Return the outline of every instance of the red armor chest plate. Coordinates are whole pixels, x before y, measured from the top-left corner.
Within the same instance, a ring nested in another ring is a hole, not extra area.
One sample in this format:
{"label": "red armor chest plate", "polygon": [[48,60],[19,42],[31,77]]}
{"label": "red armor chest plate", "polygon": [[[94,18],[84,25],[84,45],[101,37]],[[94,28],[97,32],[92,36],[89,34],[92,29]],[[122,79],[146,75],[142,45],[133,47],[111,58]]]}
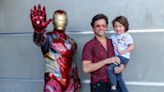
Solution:
{"label": "red armor chest plate", "polygon": [[73,55],[72,47],[73,47],[70,41],[70,39],[64,40],[66,39],[56,38],[58,39],[54,39],[51,44],[51,47],[56,51],[62,56],[64,56],[69,57]]}

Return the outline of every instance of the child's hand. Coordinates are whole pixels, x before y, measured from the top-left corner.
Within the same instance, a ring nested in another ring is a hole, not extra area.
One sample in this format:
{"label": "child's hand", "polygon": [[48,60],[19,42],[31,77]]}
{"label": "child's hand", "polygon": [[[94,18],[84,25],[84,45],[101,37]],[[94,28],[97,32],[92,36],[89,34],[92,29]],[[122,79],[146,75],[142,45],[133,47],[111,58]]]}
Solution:
{"label": "child's hand", "polygon": [[116,47],[119,54],[122,55],[123,53],[123,51],[118,47]]}

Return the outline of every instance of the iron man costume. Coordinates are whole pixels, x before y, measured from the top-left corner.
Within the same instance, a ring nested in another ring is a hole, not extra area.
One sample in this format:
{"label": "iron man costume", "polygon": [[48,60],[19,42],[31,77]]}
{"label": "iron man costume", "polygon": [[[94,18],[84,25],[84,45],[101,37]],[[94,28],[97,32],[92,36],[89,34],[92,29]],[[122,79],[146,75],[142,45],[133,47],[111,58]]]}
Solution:
{"label": "iron man costume", "polygon": [[[48,19],[50,20],[46,21],[46,16],[45,7],[41,8],[40,4],[39,6],[38,4],[38,9],[35,5],[34,7],[35,8],[31,10],[31,15],[30,13],[33,29],[34,27],[33,39],[34,43],[40,47],[41,47],[42,52],[45,59],[46,64],[44,80],[45,84],[44,85],[44,92],[79,92],[80,90],[80,81],[78,76],[77,67],[75,63],[75,62],[72,61],[72,57],[76,49],[76,44],[69,36],[65,34],[65,28],[67,24],[67,16],[66,12],[62,10],[58,10],[54,12],[53,17],[53,19]],[[45,29],[47,26],[52,20],[54,27],[54,28],[52,32],[46,32]]]}

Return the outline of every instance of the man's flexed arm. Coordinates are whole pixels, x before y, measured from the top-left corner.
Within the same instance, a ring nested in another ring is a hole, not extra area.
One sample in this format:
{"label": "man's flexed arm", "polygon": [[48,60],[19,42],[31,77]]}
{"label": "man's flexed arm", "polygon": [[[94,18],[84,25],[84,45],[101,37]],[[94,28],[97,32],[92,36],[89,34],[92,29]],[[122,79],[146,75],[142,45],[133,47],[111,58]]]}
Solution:
{"label": "man's flexed arm", "polygon": [[92,63],[92,61],[86,60],[82,61],[82,65],[84,65],[82,67],[84,72],[87,73],[95,71],[100,68],[107,64],[111,64],[112,63],[116,64],[116,65],[120,63],[120,61],[118,57],[110,57],[112,58],[108,58],[100,61],[96,63]]}

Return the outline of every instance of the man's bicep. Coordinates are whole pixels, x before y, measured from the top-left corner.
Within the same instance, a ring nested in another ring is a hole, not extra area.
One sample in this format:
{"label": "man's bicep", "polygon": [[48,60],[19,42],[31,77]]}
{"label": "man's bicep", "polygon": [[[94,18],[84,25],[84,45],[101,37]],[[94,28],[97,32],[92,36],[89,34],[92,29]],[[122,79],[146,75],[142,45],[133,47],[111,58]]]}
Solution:
{"label": "man's bicep", "polygon": [[82,63],[82,67],[84,72],[86,73],[90,72],[88,70],[90,69],[88,69],[90,65],[92,62],[89,60],[83,60]]}

